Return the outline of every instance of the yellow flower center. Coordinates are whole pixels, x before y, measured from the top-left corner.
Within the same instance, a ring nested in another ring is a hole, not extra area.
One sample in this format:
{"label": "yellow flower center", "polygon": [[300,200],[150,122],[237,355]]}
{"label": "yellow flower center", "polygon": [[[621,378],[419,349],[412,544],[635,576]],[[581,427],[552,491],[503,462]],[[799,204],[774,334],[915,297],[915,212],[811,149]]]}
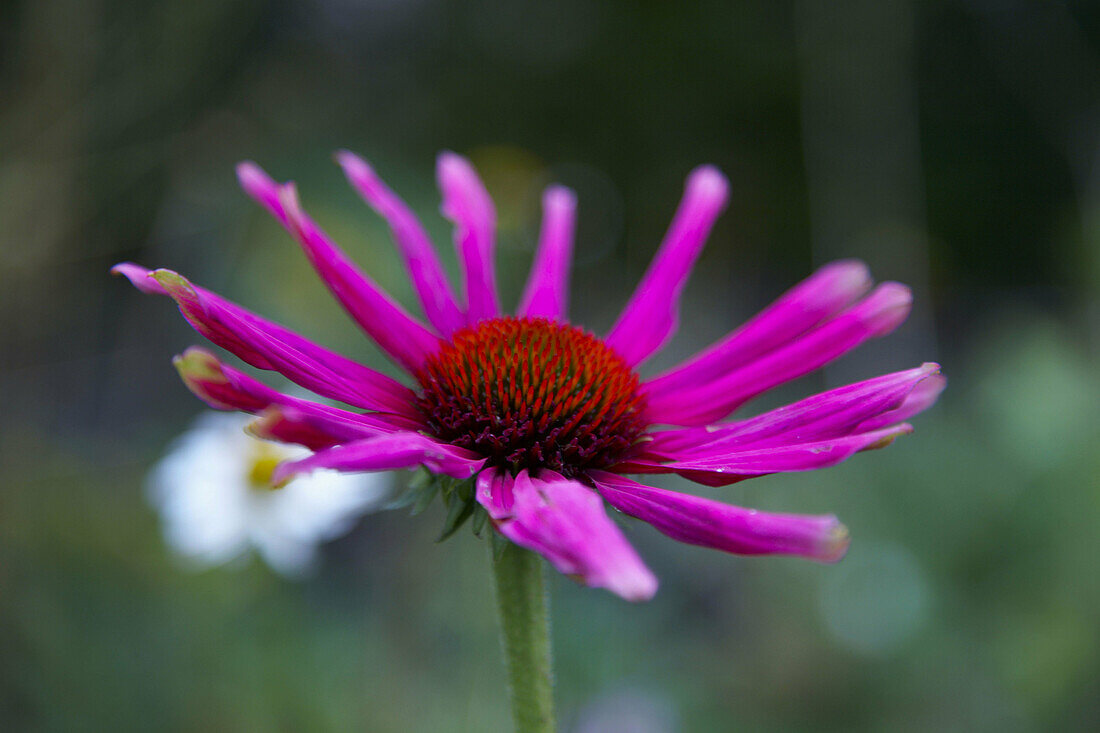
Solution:
{"label": "yellow flower center", "polygon": [[251,488],[263,491],[268,491],[278,489],[272,482],[272,478],[275,468],[285,457],[270,444],[257,440],[254,445],[247,472],[247,479]]}

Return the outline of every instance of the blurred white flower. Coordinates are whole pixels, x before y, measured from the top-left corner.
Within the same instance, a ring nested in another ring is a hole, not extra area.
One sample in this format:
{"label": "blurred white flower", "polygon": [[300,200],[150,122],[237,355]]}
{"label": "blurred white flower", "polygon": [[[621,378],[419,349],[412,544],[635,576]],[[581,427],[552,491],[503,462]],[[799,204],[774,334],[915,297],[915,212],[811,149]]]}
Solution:
{"label": "blurred white flower", "polygon": [[151,470],[147,486],[149,499],[161,515],[166,542],[189,564],[200,568],[225,563],[255,548],[272,568],[287,576],[300,576],[316,565],[318,544],[348,532],[361,514],[380,507],[389,495],[389,474],[343,474],[323,469],[295,479],[281,489],[270,488],[271,473],[277,463],[310,454],[305,448],[260,440],[243,431],[251,418],[241,414],[211,413],[201,416],[191,429],[178,438],[166,456]]}

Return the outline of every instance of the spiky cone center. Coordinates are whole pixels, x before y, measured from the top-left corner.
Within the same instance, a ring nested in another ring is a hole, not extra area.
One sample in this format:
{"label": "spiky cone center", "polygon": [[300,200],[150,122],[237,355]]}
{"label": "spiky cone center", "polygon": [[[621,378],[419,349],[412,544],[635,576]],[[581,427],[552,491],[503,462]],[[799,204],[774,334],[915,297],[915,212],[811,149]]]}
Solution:
{"label": "spiky cone center", "polygon": [[417,376],[423,388],[417,400],[431,433],[442,440],[481,453],[490,464],[512,470],[550,468],[574,479],[586,470],[609,467],[627,456],[645,428],[638,376],[609,346],[582,329],[543,318],[504,318],[489,319],[456,332],[451,341],[428,359]]}

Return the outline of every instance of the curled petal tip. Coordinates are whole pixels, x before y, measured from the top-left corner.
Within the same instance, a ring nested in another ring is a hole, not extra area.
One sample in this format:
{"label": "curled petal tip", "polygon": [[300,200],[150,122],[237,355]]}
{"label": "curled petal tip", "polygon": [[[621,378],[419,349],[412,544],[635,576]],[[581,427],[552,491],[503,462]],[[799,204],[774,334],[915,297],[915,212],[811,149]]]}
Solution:
{"label": "curled petal tip", "polygon": [[819,271],[832,271],[853,269],[869,273],[869,266],[862,260],[855,257],[851,257],[835,260],[821,267]]}
{"label": "curled petal tip", "polygon": [[348,150],[342,149],[335,152],[333,156],[335,161],[342,167],[347,175],[357,177],[373,177],[373,168],[363,158]]}
{"label": "curled petal tip", "polygon": [[164,268],[159,268],[148,273],[148,276],[155,280],[159,284],[171,293],[178,292],[182,290],[191,290],[193,287],[188,279],[176,272],[172,270]]}
{"label": "curled petal tip", "polygon": [[869,289],[872,282],[870,270],[867,264],[861,260],[855,259],[846,259],[829,264],[822,268],[822,272],[827,272],[834,278],[835,288],[846,292]]}
{"label": "curled petal tip", "polygon": [[225,373],[219,360],[211,353],[198,347],[192,347],[173,358],[172,362],[185,386],[197,397],[215,409],[228,410],[236,410],[246,406],[238,399],[234,399],[229,377]]}
{"label": "curled petal tip", "polygon": [[609,583],[607,589],[625,600],[632,602],[641,602],[651,600],[658,590],[658,580],[649,569],[644,566],[640,565],[630,573],[617,576],[613,582]]}
{"label": "curled petal tip", "polygon": [[285,213],[289,225],[300,237],[307,220],[302,207],[295,182],[290,181],[278,186],[275,193],[278,202]]}
{"label": "curled petal tip", "polygon": [[929,403],[930,404],[943,392],[946,387],[949,379],[941,373],[939,373],[938,364],[936,370],[929,377],[926,381],[926,386]]}
{"label": "curled petal tip", "polygon": [[445,171],[450,172],[457,172],[470,167],[469,161],[463,156],[449,150],[442,150],[437,157],[437,170],[441,172]]}
{"label": "curled petal tip", "polygon": [[697,197],[700,202],[718,208],[724,207],[728,201],[730,186],[727,177],[716,167],[712,165],[702,165],[693,170],[689,175],[686,186],[688,196]]}
{"label": "curled petal tip", "polygon": [[928,402],[929,407],[947,386],[947,377],[941,373],[941,365],[935,362],[926,362],[919,367],[919,371],[924,377],[916,388],[924,395],[923,399]]}
{"label": "curled petal tip", "polygon": [[111,274],[124,277],[129,280],[132,285],[140,291],[147,294],[163,294],[163,290],[152,276],[152,272],[145,268],[130,262],[118,263],[110,269]]}
{"label": "curled petal tip", "polygon": [[814,559],[827,563],[837,563],[847,554],[851,540],[848,528],[833,515],[829,515],[827,519],[831,520],[831,525],[826,530],[823,535]]}
{"label": "curled petal tip", "polygon": [[[164,269],[158,269],[149,273],[149,277],[157,283],[169,297],[174,300],[184,316],[194,324],[207,321],[208,317],[206,306],[195,287],[187,278],[172,270]],[[204,328],[197,327],[205,335],[209,336]]]}
{"label": "curled petal tip", "polygon": [[272,196],[279,185],[254,161],[241,161],[236,167],[236,173],[239,183],[244,191],[253,198],[260,198]]}
{"label": "curled petal tip", "polygon": [[187,278],[172,270],[162,268],[149,272],[148,277],[153,280],[171,297],[177,302],[186,315],[202,309],[199,297],[193,285]]}
{"label": "curled petal tip", "polygon": [[[444,151],[438,156],[436,170],[438,182],[444,194],[444,206],[448,209],[457,206],[474,206],[487,212],[492,210],[492,202],[484,188],[473,165],[467,158],[450,151]],[[464,204],[461,200],[468,198]]]}
{"label": "curled petal tip", "polygon": [[577,196],[573,190],[563,185],[557,184],[553,184],[544,191],[543,198],[543,206],[548,209],[576,208],[577,203]]}
{"label": "curled petal tip", "polygon": [[440,186],[447,192],[457,185],[462,185],[472,172],[472,167],[466,159],[450,151],[443,151],[438,155],[436,163],[436,173]]}
{"label": "curled petal tip", "polygon": [[265,179],[270,180],[268,176],[258,164],[250,160],[240,161],[235,167],[236,173],[240,180]]}
{"label": "curled petal tip", "polygon": [[911,289],[901,283],[893,282],[884,282],[868,297],[868,301],[873,299],[875,306],[869,313],[867,317],[867,326],[878,336],[886,335],[898,327],[908,316],[912,307],[913,299]]}
{"label": "curled petal tip", "polygon": [[190,347],[181,354],[174,357],[172,362],[183,380],[189,383],[195,380],[201,380],[207,382],[227,383],[228,381],[221,367],[220,361],[210,352],[199,347]]}
{"label": "curled petal tip", "polygon": [[280,199],[280,194],[283,186],[273,179],[258,165],[250,161],[245,161],[237,165],[237,176],[240,185],[247,195],[266,209],[285,226],[286,219]]}
{"label": "curled petal tip", "polygon": [[296,185],[293,181],[289,181],[277,186],[277,194],[280,201],[283,205],[289,209],[300,210],[300,201]]}
{"label": "curled petal tip", "polygon": [[901,283],[894,281],[885,281],[879,287],[879,291],[880,297],[901,303],[912,303],[912,293],[909,287]]}

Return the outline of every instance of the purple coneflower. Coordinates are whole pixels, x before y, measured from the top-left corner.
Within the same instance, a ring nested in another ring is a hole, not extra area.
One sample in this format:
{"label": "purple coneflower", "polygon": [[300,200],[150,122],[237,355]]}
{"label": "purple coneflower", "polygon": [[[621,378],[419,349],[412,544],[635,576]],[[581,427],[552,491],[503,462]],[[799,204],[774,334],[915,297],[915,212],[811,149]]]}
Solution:
{"label": "purple coneflower", "polygon": [[544,216],[534,266],[515,315],[504,315],[497,294],[494,269],[495,208],[468,160],[448,152],[438,157],[437,176],[464,275],[463,295],[455,298],[424,230],[411,212],[362,159],[344,151],[337,158],[358,194],[388,222],[421,302],[427,323],[411,316],[350,260],[302,210],[293,183],[278,184],[251,162],[237,168],[241,184],[298,241],[326,284],[356,322],[411,377],[407,385],[347,359],[194,284],[173,271],[120,263],[115,269],[142,291],[171,296],[195,330],[256,368],[277,371],[300,386],[353,408],[343,409],[279,393],[196,346],[176,358],[176,365],[189,388],[212,407],[256,414],[250,429],[256,436],[304,445],[315,453],[276,468],[276,482],[316,469],[362,472],[422,467],[453,480],[447,484],[452,525],[473,514],[488,518],[498,534],[543,556],[561,572],[630,600],[649,599],[658,583],[605,511],[605,502],[680,541],[742,555],[784,554],[831,562],[845,554],[849,533],[835,517],[766,513],[645,485],[623,475],[673,473],[712,487],[772,473],[816,469],[837,464],[858,451],[881,447],[912,428],[903,421],[932,404],[946,383],[934,363],[834,389],[750,418],[721,422],[748,401],[773,387],[807,374],[870,339],[893,331],[910,311],[911,293],[897,282],[873,286],[865,264],[851,260],[827,264],[744,325],[689,360],[657,376],[642,379],[636,369],[668,341],[677,325],[678,298],[706,237],[728,199],[728,182],[717,169],[705,165],[690,173],[683,198],[656,256],[617,322],[602,339],[568,322],[566,305],[576,203],[570,190],[552,186],[543,197]]}

